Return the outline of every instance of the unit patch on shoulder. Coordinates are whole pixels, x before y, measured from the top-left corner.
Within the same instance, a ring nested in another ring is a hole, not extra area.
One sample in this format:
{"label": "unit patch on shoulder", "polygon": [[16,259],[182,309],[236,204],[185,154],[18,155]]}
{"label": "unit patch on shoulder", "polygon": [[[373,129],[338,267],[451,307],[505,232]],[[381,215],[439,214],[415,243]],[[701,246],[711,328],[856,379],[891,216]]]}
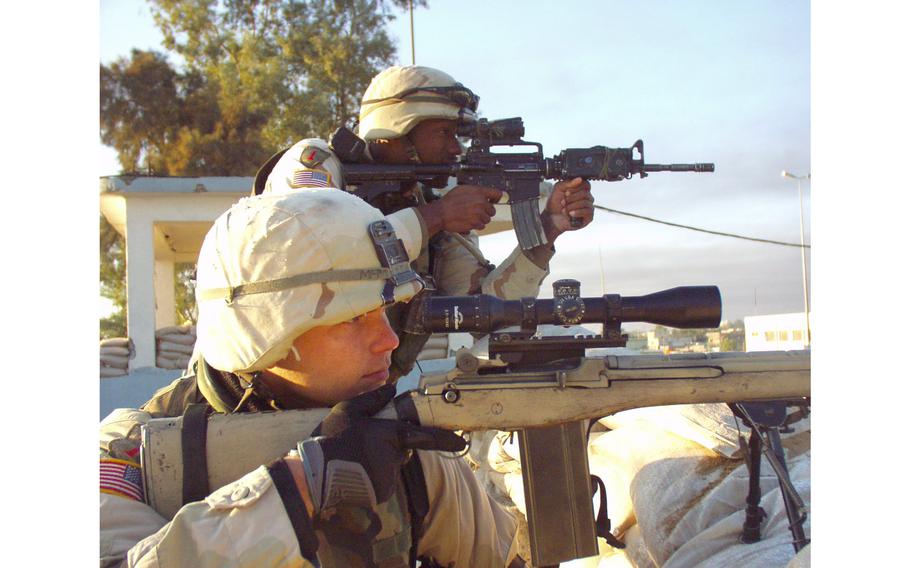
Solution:
{"label": "unit patch on shoulder", "polygon": [[323,163],[327,158],[331,156],[330,152],[316,146],[306,146],[302,151],[299,159],[301,163],[311,168],[315,167]]}
{"label": "unit patch on shoulder", "polygon": [[294,172],[290,182],[290,187],[294,188],[311,187],[333,187],[331,174],[322,169],[299,169]]}

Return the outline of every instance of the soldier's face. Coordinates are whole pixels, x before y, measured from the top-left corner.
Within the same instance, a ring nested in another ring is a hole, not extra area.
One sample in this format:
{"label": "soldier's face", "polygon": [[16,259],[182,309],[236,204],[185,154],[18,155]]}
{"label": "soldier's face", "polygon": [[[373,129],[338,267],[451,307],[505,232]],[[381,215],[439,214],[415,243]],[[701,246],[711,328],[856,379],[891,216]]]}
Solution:
{"label": "soldier's face", "polygon": [[456,136],[457,132],[457,121],[442,119],[429,119],[420,122],[410,131],[409,136],[422,162],[426,164],[446,164],[453,163],[462,150],[461,146]]}
{"label": "soldier's face", "polygon": [[268,384],[280,397],[292,400],[299,397],[330,405],[376,389],[384,384],[390,375],[388,371],[392,352],[399,344],[398,338],[390,326],[383,307],[351,320],[330,326],[315,327],[300,336],[293,342],[300,359],[291,351],[286,358],[269,371]]}

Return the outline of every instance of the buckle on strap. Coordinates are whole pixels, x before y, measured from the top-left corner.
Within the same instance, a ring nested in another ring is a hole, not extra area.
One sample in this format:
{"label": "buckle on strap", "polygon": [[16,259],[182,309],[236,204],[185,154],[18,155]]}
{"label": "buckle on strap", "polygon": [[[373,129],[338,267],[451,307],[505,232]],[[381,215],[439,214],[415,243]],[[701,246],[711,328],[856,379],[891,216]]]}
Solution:
{"label": "buckle on strap", "polygon": [[394,303],[394,287],[410,282],[417,281],[425,288],[425,282],[411,267],[409,258],[404,244],[396,235],[390,222],[386,220],[372,222],[368,227],[368,231],[378,258],[382,266],[390,271],[390,275],[382,291],[382,297],[384,304],[389,305]]}

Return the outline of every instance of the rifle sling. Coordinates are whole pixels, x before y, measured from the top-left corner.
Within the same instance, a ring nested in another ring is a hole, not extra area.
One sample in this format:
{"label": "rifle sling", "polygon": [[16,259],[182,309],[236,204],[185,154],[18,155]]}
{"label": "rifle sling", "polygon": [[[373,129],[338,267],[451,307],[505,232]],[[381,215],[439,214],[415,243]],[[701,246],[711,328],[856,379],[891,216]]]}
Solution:
{"label": "rifle sling", "polygon": [[187,406],[184,412],[181,429],[182,481],[183,504],[201,500],[209,494],[207,460],[206,456],[207,416],[208,405],[204,403],[195,403]]}
{"label": "rifle sling", "polygon": [[607,496],[604,482],[596,475],[591,475],[592,484],[596,485],[596,491],[599,491],[601,497],[599,510],[595,522],[597,536],[605,539],[608,545],[617,549],[624,549],[626,545],[611,533],[611,523],[608,517],[607,510]]}

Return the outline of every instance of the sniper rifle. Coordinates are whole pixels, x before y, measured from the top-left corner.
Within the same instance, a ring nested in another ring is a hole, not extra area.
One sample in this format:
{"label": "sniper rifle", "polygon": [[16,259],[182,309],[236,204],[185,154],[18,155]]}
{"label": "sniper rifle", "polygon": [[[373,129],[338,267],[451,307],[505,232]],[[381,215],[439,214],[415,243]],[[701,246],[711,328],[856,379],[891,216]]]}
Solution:
{"label": "sniper rifle", "polygon": [[[593,519],[592,484],[587,461],[587,436],[589,421],[627,409],[676,404],[804,399],[810,395],[809,352],[726,353],[663,355],[623,355],[585,356],[588,348],[623,346],[626,339],[619,326],[624,322],[638,321],[683,328],[717,327],[721,312],[720,294],[715,286],[680,287],[640,297],[607,296],[582,298],[578,281],[562,280],[554,283],[554,298],[507,301],[488,296],[426,297],[418,307],[423,331],[491,333],[469,349],[459,350],[452,369],[422,376],[416,389],[403,392],[379,416],[455,430],[505,430],[518,431],[533,564],[539,567],[598,554],[596,536],[608,538],[609,524]],[[328,408],[210,416],[202,443],[209,490],[220,487],[281,456],[312,431],[326,415]],[[198,481],[183,470],[184,417],[153,419],[143,427],[142,460],[147,502],[166,517],[173,516],[184,502],[184,485]],[[542,324],[572,325],[580,323],[602,323],[603,335],[541,337],[536,330]]]}

